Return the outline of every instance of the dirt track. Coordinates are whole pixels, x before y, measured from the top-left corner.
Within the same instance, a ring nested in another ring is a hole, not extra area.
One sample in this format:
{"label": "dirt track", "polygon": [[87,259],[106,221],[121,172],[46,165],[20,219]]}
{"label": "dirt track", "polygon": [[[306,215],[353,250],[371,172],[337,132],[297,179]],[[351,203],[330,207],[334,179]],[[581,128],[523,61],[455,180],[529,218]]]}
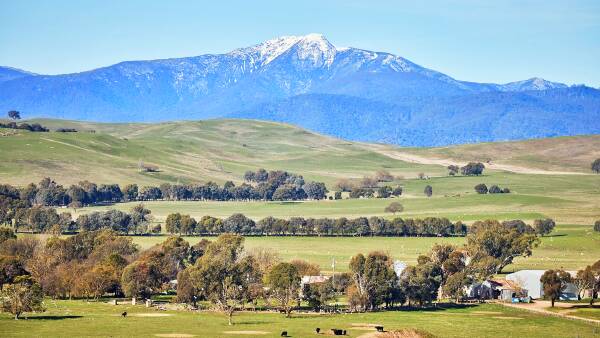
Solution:
{"label": "dirt track", "polygon": [[[403,161],[412,163],[440,165],[443,166],[456,165],[461,166],[465,164],[451,159],[435,158],[430,158],[417,155],[396,150],[392,150],[381,147],[373,148],[373,149],[383,155],[392,158]],[[567,171],[552,171],[529,168],[506,164],[490,163],[485,163],[486,168],[494,170],[499,170],[525,174],[559,175],[585,175],[584,173]]]}

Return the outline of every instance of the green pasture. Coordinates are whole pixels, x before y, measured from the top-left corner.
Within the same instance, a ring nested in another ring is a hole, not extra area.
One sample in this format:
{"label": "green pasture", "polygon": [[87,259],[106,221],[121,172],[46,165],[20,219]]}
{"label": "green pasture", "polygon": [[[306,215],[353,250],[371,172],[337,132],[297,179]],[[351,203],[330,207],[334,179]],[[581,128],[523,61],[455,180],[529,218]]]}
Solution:
{"label": "green pasture", "polygon": [[[87,302],[82,300],[56,301],[48,299],[46,303],[47,312],[28,315],[26,319],[16,321],[6,314],[0,314],[0,337],[64,337],[68,336],[87,337],[215,337],[279,337],[282,331],[287,331],[290,337],[317,337],[314,330],[318,327],[324,329],[339,328],[348,330],[348,337],[359,337],[372,331],[367,324],[382,324],[386,330],[409,328],[423,330],[440,337],[598,337],[600,328],[596,325],[538,314],[521,310],[488,304],[456,308],[440,307],[436,309],[388,311],[371,313],[326,315],[304,314],[294,313],[291,319],[277,313],[238,312],[234,314],[234,325],[228,326],[226,316],[215,312],[167,311],[156,311],[143,306],[121,305],[114,306],[103,302]],[[129,314],[125,319],[119,316],[124,310]]]}
{"label": "green pasture", "polygon": [[[249,202],[149,201],[144,203],[152,212],[157,221],[163,221],[169,213],[178,212],[198,217],[209,215],[217,217],[226,217],[239,212],[256,219],[268,216],[285,217],[301,216],[308,217],[335,217],[384,216],[384,208],[393,200],[399,200],[404,206],[403,217],[425,217],[430,216],[447,217],[453,220],[471,221],[486,218],[509,219],[521,218],[527,220],[543,217],[551,217],[561,223],[592,224],[596,219],[600,219],[600,175],[565,175],[561,176],[545,175],[528,175],[499,172],[492,172],[480,177],[436,177],[426,180],[408,179],[395,183],[403,185],[404,193],[399,199],[348,199],[329,201],[269,202]],[[477,183],[495,184],[511,189],[511,194],[496,194],[478,195],[472,190]],[[111,208],[127,211],[132,208],[134,202],[114,205],[70,210],[75,214]],[[433,186],[433,198],[424,197],[423,190],[426,185]]]}

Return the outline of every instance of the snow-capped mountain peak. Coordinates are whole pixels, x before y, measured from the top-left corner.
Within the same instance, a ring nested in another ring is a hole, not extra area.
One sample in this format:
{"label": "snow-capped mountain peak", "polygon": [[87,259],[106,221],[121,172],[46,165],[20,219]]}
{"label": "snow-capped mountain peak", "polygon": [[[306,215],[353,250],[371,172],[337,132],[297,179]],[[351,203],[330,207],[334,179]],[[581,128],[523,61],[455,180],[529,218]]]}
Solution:
{"label": "snow-capped mountain peak", "polygon": [[308,59],[316,64],[319,60],[323,59],[327,65],[332,65],[336,52],[335,46],[328,41],[322,34],[312,33],[302,36],[284,36],[277,38],[268,40],[256,45],[250,47],[237,49],[231,52],[232,55],[247,55],[251,56],[255,64],[262,66],[267,65],[277,58],[295,47],[299,59],[304,60]]}
{"label": "snow-capped mountain peak", "polygon": [[322,34],[317,34],[313,33],[299,38],[301,39],[293,46],[297,49],[297,55],[299,60],[309,61],[314,66],[330,66],[334,61],[337,51],[334,45],[329,42]]}

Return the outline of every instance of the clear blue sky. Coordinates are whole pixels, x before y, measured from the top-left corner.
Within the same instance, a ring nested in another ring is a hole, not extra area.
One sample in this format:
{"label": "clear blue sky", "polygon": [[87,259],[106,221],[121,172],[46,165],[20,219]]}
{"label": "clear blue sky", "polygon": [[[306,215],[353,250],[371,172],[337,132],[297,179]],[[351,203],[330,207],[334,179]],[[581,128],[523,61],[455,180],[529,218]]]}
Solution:
{"label": "clear blue sky", "polygon": [[548,0],[492,1],[483,0],[445,1],[328,1],[324,0],[272,1],[174,1],[142,0],[62,1],[0,0],[0,64],[47,74],[76,72],[113,64],[121,61],[189,56],[207,53],[222,53],[281,35],[300,35],[314,32],[323,33],[335,46],[350,46],[398,54],[416,63],[445,73],[458,79],[482,82],[507,82],[537,76],[570,84],[583,83],[596,87],[600,86],[600,1],[558,1]]}

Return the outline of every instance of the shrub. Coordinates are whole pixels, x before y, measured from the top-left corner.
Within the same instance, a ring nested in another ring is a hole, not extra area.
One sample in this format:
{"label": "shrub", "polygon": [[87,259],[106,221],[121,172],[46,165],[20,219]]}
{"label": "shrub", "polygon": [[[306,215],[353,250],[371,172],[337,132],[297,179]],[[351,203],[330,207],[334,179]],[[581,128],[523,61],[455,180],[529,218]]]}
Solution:
{"label": "shrub", "polygon": [[461,173],[466,176],[477,176],[482,174],[485,167],[482,162],[471,162],[466,165],[462,167],[461,168]]}
{"label": "shrub", "polygon": [[487,194],[488,192],[488,187],[484,184],[482,183],[475,186],[474,189],[478,194]]}
{"label": "shrub", "polygon": [[432,188],[430,185],[427,185],[424,190],[424,193],[427,197],[431,197],[433,193]]}
{"label": "shrub", "polygon": [[489,189],[489,193],[492,194],[502,193],[502,190],[496,185],[492,185]]}
{"label": "shrub", "polygon": [[384,211],[388,213],[393,213],[394,215],[398,212],[402,212],[404,208],[403,207],[399,202],[392,202],[392,203],[385,207]]}
{"label": "shrub", "polygon": [[389,171],[385,170],[378,170],[375,175],[375,179],[380,182],[390,182],[394,180],[394,176],[389,173]]}
{"label": "shrub", "polygon": [[600,158],[594,161],[591,166],[592,171],[597,172],[595,173],[600,173]]}

